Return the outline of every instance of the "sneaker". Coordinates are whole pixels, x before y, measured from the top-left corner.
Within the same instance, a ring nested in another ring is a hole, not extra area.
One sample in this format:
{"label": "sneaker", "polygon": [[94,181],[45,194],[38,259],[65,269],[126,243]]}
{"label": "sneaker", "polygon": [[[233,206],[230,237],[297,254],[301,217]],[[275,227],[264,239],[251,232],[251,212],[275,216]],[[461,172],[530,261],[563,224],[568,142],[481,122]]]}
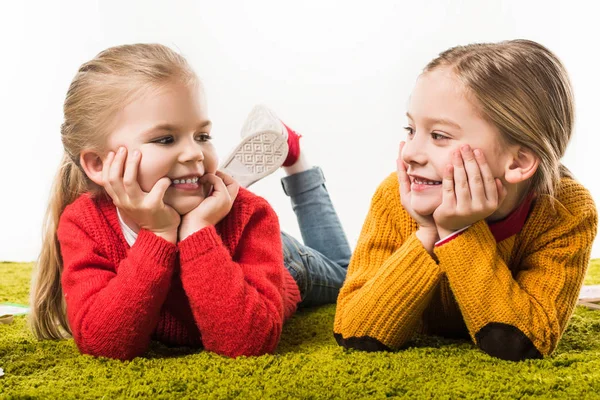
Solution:
{"label": "sneaker", "polygon": [[299,157],[299,140],[302,136],[289,127],[278,118],[273,111],[263,105],[256,105],[253,109],[246,120],[242,129],[241,134],[242,138],[246,137],[259,130],[266,129],[279,132],[286,138],[288,149],[287,157],[282,164],[284,167],[293,165]]}
{"label": "sneaker", "polygon": [[246,120],[241,131],[242,140],[230,154],[221,165],[219,169],[230,175],[243,187],[248,187],[257,181],[271,174],[283,164],[288,154],[287,131],[279,119],[265,106],[259,105],[253,108]]}
{"label": "sneaker", "polygon": [[287,130],[281,121],[272,110],[263,105],[256,105],[251,111],[245,121],[241,131],[241,136],[242,138],[250,135],[258,131],[266,130],[278,132],[287,139]]}

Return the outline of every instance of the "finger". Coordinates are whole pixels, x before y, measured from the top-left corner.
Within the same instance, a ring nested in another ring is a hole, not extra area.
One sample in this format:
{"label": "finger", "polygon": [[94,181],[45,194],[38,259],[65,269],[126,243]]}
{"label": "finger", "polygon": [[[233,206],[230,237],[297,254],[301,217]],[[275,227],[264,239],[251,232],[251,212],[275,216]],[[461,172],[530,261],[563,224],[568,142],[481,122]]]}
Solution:
{"label": "finger", "polygon": [[114,191],[109,181],[109,175],[111,167],[115,157],[115,153],[111,151],[108,154],[103,164],[102,175],[102,185],[107,193],[113,201],[118,201],[118,197]]}
{"label": "finger", "polygon": [[506,187],[505,187],[500,179],[496,178],[495,180],[496,190],[497,188],[498,198],[497,205],[500,206],[506,197],[508,192]]}
{"label": "finger", "polygon": [[215,172],[215,175],[221,179],[225,184],[226,186],[231,184],[232,183],[236,182],[235,181],[231,176],[226,173],[222,171],[219,170]]}
{"label": "finger", "polygon": [[109,176],[108,180],[112,188],[119,198],[123,201],[126,195],[123,184],[123,177],[124,163],[126,156],[126,151],[125,147],[120,147],[117,152],[114,159],[109,171]]}
{"label": "finger", "polygon": [[236,198],[239,191],[239,183],[232,178],[232,177],[225,173],[221,171],[217,171],[216,174],[223,182],[224,183],[232,201]]}
{"label": "finger", "polygon": [[444,172],[442,183],[442,203],[446,205],[451,208],[455,208],[456,204],[455,184],[454,179],[454,165],[447,165]]}
{"label": "finger", "polygon": [[213,185],[213,190],[210,196],[217,196],[221,193],[227,193],[227,189],[222,179],[214,174],[209,173],[204,175],[200,178],[199,182],[203,183],[207,182]]}
{"label": "finger", "polygon": [[171,185],[172,181],[167,177],[163,177],[156,182],[147,196],[146,199],[150,204],[159,204],[164,202],[163,200],[167,190]]}
{"label": "finger", "polygon": [[486,199],[491,202],[497,202],[499,193],[500,193],[497,189],[495,178],[494,178],[488,163],[483,152],[479,149],[475,149],[474,153],[481,172]]}
{"label": "finger", "polygon": [[463,159],[471,196],[472,203],[473,202],[483,206],[486,202],[486,194],[480,169],[472,149],[469,145],[461,146],[461,154]]}
{"label": "finger", "polygon": [[127,158],[127,159],[123,176],[123,184],[126,192],[129,197],[134,198],[140,198],[143,194],[142,190],[137,180],[139,168],[139,164],[141,159],[141,154],[138,150],[134,150],[136,151],[131,152]]}
{"label": "finger", "polygon": [[452,162],[454,173],[454,188],[456,199],[456,204],[460,206],[463,205],[470,204],[471,200],[471,196],[469,186],[465,169],[462,157],[460,152],[461,151],[457,150],[453,152],[452,158]]}
{"label": "finger", "polygon": [[400,142],[399,151],[398,157],[396,161],[397,165],[397,172],[398,180],[400,187],[400,194],[404,197],[410,193],[410,179],[407,174],[405,163],[402,159],[402,152],[405,142]]}

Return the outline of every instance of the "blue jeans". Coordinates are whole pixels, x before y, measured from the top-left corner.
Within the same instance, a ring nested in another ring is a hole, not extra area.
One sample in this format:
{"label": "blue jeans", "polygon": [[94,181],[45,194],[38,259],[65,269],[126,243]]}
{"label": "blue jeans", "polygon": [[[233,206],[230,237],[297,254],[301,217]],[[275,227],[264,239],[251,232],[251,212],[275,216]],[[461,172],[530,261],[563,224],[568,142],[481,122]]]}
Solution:
{"label": "blue jeans", "polygon": [[282,178],[281,182],[285,193],[290,197],[293,209],[296,214],[304,244],[284,232],[281,232],[285,266],[299,285],[301,296],[300,307],[314,306],[336,302],[339,291],[344,281],[351,255],[351,251],[345,234],[325,186],[325,179],[322,171],[318,166],[309,170]]}

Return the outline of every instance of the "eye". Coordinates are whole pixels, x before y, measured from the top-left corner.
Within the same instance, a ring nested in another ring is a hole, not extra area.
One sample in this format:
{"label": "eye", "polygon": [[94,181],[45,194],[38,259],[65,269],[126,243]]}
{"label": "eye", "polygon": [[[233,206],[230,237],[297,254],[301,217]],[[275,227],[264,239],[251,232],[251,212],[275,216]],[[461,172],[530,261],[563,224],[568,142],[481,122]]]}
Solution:
{"label": "eye", "polygon": [[164,145],[171,144],[175,141],[174,140],[173,136],[165,136],[152,141],[152,143],[154,143]]}
{"label": "eye", "polygon": [[433,132],[432,131],[431,136],[434,141],[439,141],[447,139],[449,139],[449,138],[443,135]]}
{"label": "eye", "polygon": [[409,137],[413,135],[414,133],[414,131],[412,127],[407,126],[403,128],[407,133],[407,134]]}
{"label": "eye", "polygon": [[213,137],[209,135],[211,134],[205,133],[201,133],[196,136],[196,140],[199,142],[206,142],[211,140],[212,138]]}

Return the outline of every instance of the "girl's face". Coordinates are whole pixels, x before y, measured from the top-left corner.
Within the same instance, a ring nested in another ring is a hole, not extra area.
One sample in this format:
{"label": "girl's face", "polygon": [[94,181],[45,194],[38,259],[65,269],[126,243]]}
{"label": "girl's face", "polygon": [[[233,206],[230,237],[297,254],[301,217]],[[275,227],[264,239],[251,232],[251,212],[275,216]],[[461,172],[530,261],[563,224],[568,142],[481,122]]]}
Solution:
{"label": "girl's face", "polygon": [[[454,76],[450,69],[439,68],[422,74],[418,79],[409,101],[408,112],[407,140],[401,156],[407,167],[407,172],[411,181],[411,207],[420,215],[431,215],[442,202],[442,180],[444,169],[451,161],[452,152],[459,149],[461,145],[469,144],[472,149],[481,149],[494,175],[502,180],[508,159],[508,152],[500,143],[500,133],[493,125],[482,118],[467,96],[464,85]],[[415,183],[422,182],[432,183],[426,185]]]}
{"label": "girl's face", "polygon": [[163,199],[166,204],[174,208],[182,216],[197,207],[207,194],[208,188],[192,183],[178,183],[173,180],[198,178],[207,173],[216,173],[218,162],[215,149],[210,140],[211,124],[208,118],[205,99],[202,90],[196,85],[187,86],[174,83],[155,89],[151,89],[122,109],[116,117],[116,125],[109,137],[107,151],[117,151],[120,146],[126,147],[129,155],[136,149],[141,152],[141,160],[138,172],[138,181],[143,192],[149,192],[160,178],[167,177],[173,182],[167,190]]}

